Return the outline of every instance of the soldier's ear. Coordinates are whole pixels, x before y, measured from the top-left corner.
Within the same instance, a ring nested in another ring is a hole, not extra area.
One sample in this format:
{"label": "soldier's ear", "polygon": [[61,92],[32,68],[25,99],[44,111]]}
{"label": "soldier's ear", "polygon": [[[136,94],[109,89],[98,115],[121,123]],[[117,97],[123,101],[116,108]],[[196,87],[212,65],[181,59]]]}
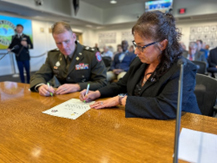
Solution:
{"label": "soldier's ear", "polygon": [[72,33],[72,37],[75,41],[77,38],[75,33]]}

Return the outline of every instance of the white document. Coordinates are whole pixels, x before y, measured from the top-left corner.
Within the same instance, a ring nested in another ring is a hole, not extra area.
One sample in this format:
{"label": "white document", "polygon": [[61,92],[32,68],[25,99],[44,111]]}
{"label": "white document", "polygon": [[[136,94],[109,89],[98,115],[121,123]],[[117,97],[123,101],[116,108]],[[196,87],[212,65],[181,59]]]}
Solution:
{"label": "white document", "polygon": [[217,163],[217,135],[208,133],[202,132],[197,131],[184,128],[183,128],[180,135],[179,142],[178,158],[192,163]]}
{"label": "white document", "polygon": [[77,118],[84,113],[90,109],[90,106],[88,106],[94,103],[95,102],[85,103],[83,102],[78,99],[71,99],[54,107],[48,110],[44,111],[43,112],[43,113],[59,117],[67,118],[71,119],[75,119]]}

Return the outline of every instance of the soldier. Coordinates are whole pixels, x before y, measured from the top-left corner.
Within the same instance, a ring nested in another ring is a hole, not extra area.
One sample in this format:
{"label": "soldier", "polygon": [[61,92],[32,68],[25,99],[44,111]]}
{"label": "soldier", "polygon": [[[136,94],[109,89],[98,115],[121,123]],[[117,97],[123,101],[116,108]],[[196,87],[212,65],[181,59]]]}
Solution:
{"label": "soldier", "polygon": [[23,33],[23,29],[24,29],[23,25],[19,24],[17,24],[16,29],[17,30],[15,30],[17,34],[12,36],[12,41],[8,48],[8,51],[11,51],[15,53],[16,55],[16,59],[19,72],[21,82],[24,83],[25,83],[24,72],[24,67],[26,71],[27,80],[26,81],[28,84],[30,80],[30,60],[29,49],[32,49],[33,47],[33,45],[31,41],[29,36]]}
{"label": "soldier", "polygon": [[[106,85],[107,84],[106,77],[106,68],[102,60],[100,53],[95,50],[95,48],[86,47],[80,44],[76,41],[76,37],[75,33],[73,33],[69,24],[62,22],[58,22],[53,25],[52,30],[52,34],[56,44],[59,50],[53,50],[49,52],[46,61],[38,71],[31,77],[30,86],[31,91],[38,91],[40,95],[45,96],[49,96],[54,93],[58,95],[80,91],[86,88],[88,83],[90,84],[90,90],[96,90]],[[56,90],[51,85],[51,87],[46,83],[53,79],[59,83],[58,87]]]}

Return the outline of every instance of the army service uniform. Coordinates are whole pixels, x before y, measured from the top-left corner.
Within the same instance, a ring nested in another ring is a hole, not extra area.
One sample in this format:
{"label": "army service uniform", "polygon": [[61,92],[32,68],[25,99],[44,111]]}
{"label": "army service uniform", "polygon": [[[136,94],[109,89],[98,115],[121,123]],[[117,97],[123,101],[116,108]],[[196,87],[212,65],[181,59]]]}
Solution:
{"label": "army service uniform", "polygon": [[49,52],[46,61],[42,66],[39,71],[38,71],[31,77],[30,86],[31,91],[36,91],[38,90],[34,87],[37,86],[43,83],[45,84],[53,78],[53,77],[57,79],[60,84],[60,85],[68,83],[76,83],[80,85],[81,90],[85,89],[87,88],[87,84],[90,83],[90,90],[96,90],[106,85],[107,84],[106,77],[106,68],[102,60],[100,53],[95,50],[95,49],[88,47],[82,46],[81,44],[77,43],[76,42],[77,45],[74,53],[72,57],[72,60],[67,69],[67,65],[66,56],[62,54],[59,50],[53,50]]}

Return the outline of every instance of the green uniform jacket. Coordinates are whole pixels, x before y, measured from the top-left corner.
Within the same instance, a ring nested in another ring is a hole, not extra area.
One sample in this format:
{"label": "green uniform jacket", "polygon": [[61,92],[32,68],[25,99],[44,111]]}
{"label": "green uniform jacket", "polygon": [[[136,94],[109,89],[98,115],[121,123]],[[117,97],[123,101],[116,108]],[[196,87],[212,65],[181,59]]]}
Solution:
{"label": "green uniform jacket", "polygon": [[81,90],[85,89],[87,88],[87,84],[90,83],[90,90],[96,90],[106,85],[107,84],[106,75],[106,68],[103,61],[102,61],[100,53],[95,50],[95,49],[87,47],[85,47],[78,43],[77,44],[76,42],[77,46],[73,55],[73,57],[69,67],[67,71],[66,66],[67,61],[66,63],[65,55],[61,54],[59,50],[53,50],[49,52],[46,61],[42,66],[39,71],[38,71],[31,77],[30,86],[31,91],[36,91],[35,86],[36,86],[43,83],[45,84],[53,78],[59,82],[59,84],[72,83],[78,83],[80,86]]}

